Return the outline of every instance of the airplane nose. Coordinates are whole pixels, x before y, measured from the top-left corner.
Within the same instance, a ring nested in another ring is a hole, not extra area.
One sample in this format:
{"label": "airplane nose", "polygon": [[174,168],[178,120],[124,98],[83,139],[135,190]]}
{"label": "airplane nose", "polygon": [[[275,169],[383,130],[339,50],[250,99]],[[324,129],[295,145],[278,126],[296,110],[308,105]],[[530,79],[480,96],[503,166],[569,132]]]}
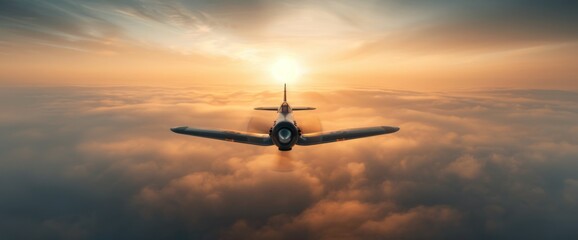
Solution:
{"label": "airplane nose", "polygon": [[289,143],[291,141],[291,137],[292,133],[291,132],[289,129],[284,128],[280,130],[279,130],[278,134],[279,138],[279,141],[282,143]]}

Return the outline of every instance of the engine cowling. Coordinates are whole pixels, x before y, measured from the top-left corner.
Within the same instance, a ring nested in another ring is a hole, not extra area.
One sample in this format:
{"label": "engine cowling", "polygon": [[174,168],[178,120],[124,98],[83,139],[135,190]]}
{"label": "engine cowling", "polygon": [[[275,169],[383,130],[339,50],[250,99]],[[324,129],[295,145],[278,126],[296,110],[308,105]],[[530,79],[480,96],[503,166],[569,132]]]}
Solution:
{"label": "engine cowling", "polygon": [[299,137],[299,132],[297,128],[293,123],[289,122],[280,122],[274,126],[271,131],[270,135],[272,139],[274,144],[282,151],[287,151],[291,150],[296,143]]}

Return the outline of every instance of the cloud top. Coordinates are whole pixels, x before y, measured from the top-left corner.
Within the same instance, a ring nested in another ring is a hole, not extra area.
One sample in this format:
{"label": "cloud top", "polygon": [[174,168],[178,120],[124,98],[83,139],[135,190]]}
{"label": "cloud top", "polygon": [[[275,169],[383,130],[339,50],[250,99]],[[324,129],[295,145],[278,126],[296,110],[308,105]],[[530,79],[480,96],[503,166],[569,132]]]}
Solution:
{"label": "cloud top", "polygon": [[232,95],[226,91],[195,89],[160,88],[24,88],[2,89],[2,106],[7,114],[1,115],[0,175],[3,180],[0,187],[5,196],[0,200],[0,232],[9,239],[24,238],[94,239],[99,238],[223,238],[281,239],[454,238],[541,238],[549,236],[573,238],[578,194],[576,119],[578,100],[573,92],[533,90],[507,90],[427,93],[374,90],[344,90],[293,93],[294,103],[315,103],[326,130],[387,124],[400,126],[402,131],[391,135],[294,149],[294,172],[274,172],[275,150],[172,134],[167,128],[178,124],[243,130],[253,106],[278,102],[278,93],[240,91]]}

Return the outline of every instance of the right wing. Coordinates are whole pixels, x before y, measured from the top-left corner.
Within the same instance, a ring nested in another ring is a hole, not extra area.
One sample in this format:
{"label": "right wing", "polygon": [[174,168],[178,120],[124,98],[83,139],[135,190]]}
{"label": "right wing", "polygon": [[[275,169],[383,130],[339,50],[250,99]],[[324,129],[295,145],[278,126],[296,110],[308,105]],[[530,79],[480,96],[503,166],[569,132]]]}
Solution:
{"label": "right wing", "polygon": [[301,135],[296,144],[299,145],[311,145],[327,143],[347,140],[366,137],[397,132],[399,129],[398,127],[382,126],[376,127],[360,128],[340,130],[329,132],[321,132],[305,134]]}
{"label": "right wing", "polygon": [[263,146],[269,146],[273,145],[271,138],[268,134],[264,134],[250,133],[240,132],[225,130],[216,130],[206,129],[192,128],[185,126],[172,128],[170,130],[176,133],[194,136],[214,139],[248,144]]}

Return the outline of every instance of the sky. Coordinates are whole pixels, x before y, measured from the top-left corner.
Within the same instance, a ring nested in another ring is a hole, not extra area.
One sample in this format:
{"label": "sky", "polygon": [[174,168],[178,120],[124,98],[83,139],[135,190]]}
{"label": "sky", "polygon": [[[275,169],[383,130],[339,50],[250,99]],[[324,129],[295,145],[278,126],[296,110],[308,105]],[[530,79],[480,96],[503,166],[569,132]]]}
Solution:
{"label": "sky", "polygon": [[[577,239],[575,224],[578,220],[578,29],[578,4],[574,1],[505,0],[501,1],[256,1],[56,0],[52,1],[0,0],[0,235],[2,239],[550,239]],[[252,111],[253,107],[278,105],[282,100],[282,85],[270,72],[277,59],[291,59],[301,67],[301,76],[288,85],[288,101],[293,105],[318,107],[315,111],[295,112],[296,121],[320,124],[323,131],[384,125],[401,127],[395,134],[313,146],[296,146],[287,158],[274,147],[263,147],[177,135],[168,129],[183,125],[240,131],[260,131],[249,122],[273,122],[276,113]]]}
{"label": "sky", "polygon": [[130,85],[162,85],[193,86],[209,82],[224,85],[266,85],[271,83],[269,68],[274,59],[286,56],[296,59],[306,71],[299,86],[357,86],[415,90],[463,89],[496,87],[519,88],[576,89],[578,41],[578,4],[574,1],[507,0],[503,1],[465,1],[445,0],[432,2],[423,0],[407,1],[229,1],[152,1],[148,0],[90,1],[57,0],[53,1],[0,1],[0,80],[13,85],[31,84]]}

